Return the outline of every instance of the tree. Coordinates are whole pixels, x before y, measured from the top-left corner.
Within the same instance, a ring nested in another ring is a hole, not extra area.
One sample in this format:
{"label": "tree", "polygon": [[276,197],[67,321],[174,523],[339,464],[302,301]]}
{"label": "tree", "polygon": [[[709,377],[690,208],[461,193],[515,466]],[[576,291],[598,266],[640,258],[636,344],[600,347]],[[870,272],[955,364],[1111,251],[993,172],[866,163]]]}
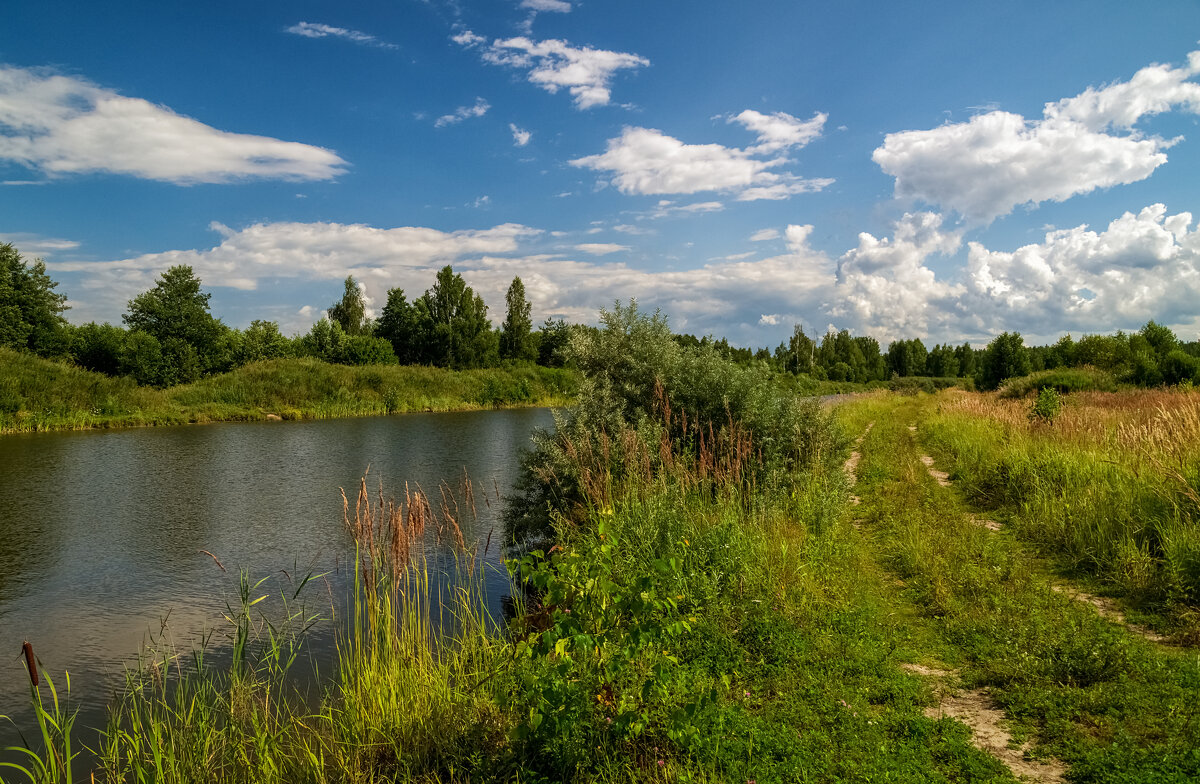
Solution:
{"label": "tree", "polygon": [[344,330],[339,323],[328,318],[322,318],[315,323],[307,334],[300,338],[298,342],[300,352],[304,355],[332,363],[338,362],[342,354],[344,344],[348,338]]}
{"label": "tree", "polygon": [[496,337],[487,318],[487,305],[448,264],[439,271],[434,284],[416,303],[419,324],[418,341],[422,347],[423,361],[443,367],[463,368],[484,367],[496,364],[498,349]]}
{"label": "tree", "polygon": [[273,321],[255,320],[241,334],[235,353],[235,363],[240,366],[248,363],[285,357],[291,353],[291,342],[280,332],[278,324]]}
{"label": "tree", "polygon": [[527,300],[523,283],[519,276],[513,279],[506,294],[507,313],[499,337],[499,352],[501,359],[527,360],[536,359],[537,353],[532,336],[531,304]]}
{"label": "tree", "polygon": [[955,354],[958,364],[958,373],[959,377],[974,378],[977,368],[977,351],[968,343],[964,342],[962,345],[955,348]]}
{"label": "tree", "polygon": [[956,377],[958,373],[958,361],[954,348],[948,345],[939,344],[929,351],[926,363],[926,371],[928,375],[935,377]]}
{"label": "tree", "polygon": [[106,323],[99,325],[93,322],[72,329],[70,341],[70,353],[76,364],[87,369],[115,376],[120,372],[122,352],[127,332],[120,327]]}
{"label": "tree", "polygon": [[221,366],[225,362],[220,338],[227,328],[208,311],[211,294],[200,292],[200,282],[189,265],[172,266],[158,279],[155,288],[140,294],[128,303],[128,311],[122,319],[131,331],[145,333],[155,338],[161,346],[162,369],[158,383],[164,385],[189,382]]}
{"label": "tree", "polygon": [[370,324],[366,317],[366,306],[363,293],[353,276],[348,276],[344,282],[344,292],[342,298],[330,306],[328,310],[329,319],[339,324],[347,335],[358,335],[370,333]]}
{"label": "tree", "polygon": [[46,274],[44,261],[38,259],[28,266],[12,243],[0,244],[0,345],[45,356],[60,355],[66,348],[67,324],[62,314],[67,308],[65,295],[53,292],[58,284]]}
{"label": "tree", "polygon": [[1004,332],[991,341],[984,352],[980,369],[979,386],[986,390],[994,390],[1007,378],[1029,375],[1031,366],[1021,335],[1017,333]]}
{"label": "tree", "polygon": [[375,335],[390,342],[398,361],[402,364],[412,364],[422,361],[422,349],[417,343],[419,328],[419,314],[414,305],[408,302],[402,289],[392,287],[387,294],[387,301],[379,318],[375,323]]}
{"label": "tree", "polygon": [[569,340],[570,328],[564,320],[547,318],[539,331],[537,343],[538,352],[537,361],[539,365],[550,367],[561,367],[565,364],[566,359],[563,353]]}
{"label": "tree", "polygon": [[1179,347],[1179,342],[1172,330],[1151,320],[1138,333],[1148,344],[1160,360],[1164,358],[1172,351]]}
{"label": "tree", "polygon": [[805,334],[801,324],[796,324],[792,334],[781,357],[785,370],[795,374],[812,374],[814,370],[816,345],[815,341]]}

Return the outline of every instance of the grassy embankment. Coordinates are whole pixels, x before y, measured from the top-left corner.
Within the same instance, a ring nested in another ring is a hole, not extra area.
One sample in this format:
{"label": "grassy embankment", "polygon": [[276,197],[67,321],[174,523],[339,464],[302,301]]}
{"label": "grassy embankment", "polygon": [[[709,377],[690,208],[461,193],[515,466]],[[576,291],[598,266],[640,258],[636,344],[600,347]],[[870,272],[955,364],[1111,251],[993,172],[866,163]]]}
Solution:
{"label": "grassy embankment", "polygon": [[[859,432],[876,422],[863,443],[857,490],[864,501],[857,511],[866,544],[898,582],[916,647],[924,650],[927,665],[956,668],[950,682],[955,689],[969,689],[1003,711],[1016,737],[1034,741],[1038,755],[1052,755],[1067,764],[1073,782],[1184,782],[1200,780],[1200,664],[1193,650],[1152,643],[1132,630],[1099,616],[1091,605],[1049,588],[1063,579],[1027,550],[1026,540],[1035,541],[1043,552],[1073,559],[1079,538],[1042,536],[1043,522],[1024,519],[1054,497],[1072,527],[1084,527],[1095,548],[1108,537],[1122,541],[1156,525],[1150,516],[1131,529],[1117,526],[1131,510],[1092,501],[1088,494],[1156,499],[1152,509],[1162,509],[1164,491],[1184,503],[1169,477],[1124,472],[1128,465],[1099,462],[1106,426],[1114,428],[1114,439],[1136,435],[1142,452],[1150,450],[1150,424],[1172,419],[1193,396],[1156,393],[1085,397],[1069,404],[1063,420],[1050,429],[1029,428],[1024,411],[990,396],[943,393],[936,398],[862,400],[840,411],[847,428]],[[986,529],[966,499],[997,498],[981,492],[980,467],[988,467],[986,488],[1006,499],[1025,498],[1019,506],[1001,508],[1004,526],[999,533]],[[917,458],[926,448],[946,456],[956,444],[958,487],[940,487]],[[1062,465],[1074,466],[1085,475],[1055,469]],[[1007,469],[985,456],[1003,455]],[[1190,506],[1190,524],[1195,531],[1196,506]],[[1197,441],[1189,442],[1194,467]],[[1169,437],[1159,445],[1166,450],[1174,448]]]}
{"label": "grassy embankment", "polygon": [[1122,597],[1160,631],[1182,635],[1200,643],[1200,451],[1200,392],[1185,390],[1131,390],[1114,393],[1082,392],[1068,396],[1063,410],[1051,423],[1029,418],[1030,402],[966,394],[944,396],[923,438],[930,451],[974,505],[993,512],[1018,538],[1034,543],[1066,575],[1089,580],[1100,592]]}
{"label": "grassy embankment", "polygon": [[572,371],[531,366],[455,371],[422,366],[341,366],[308,359],[287,359],[256,363],[191,384],[161,390],[139,386],[127,378],[115,378],[0,348],[0,433],[232,421],[329,418],[405,412],[461,410],[509,405],[563,405],[573,397],[577,378]]}
{"label": "grassy embankment", "polygon": [[[814,404],[799,404],[710,355],[681,353],[628,325],[609,325],[608,339],[581,348],[581,403],[539,447],[547,472],[534,472],[525,498],[551,501],[554,549],[509,562],[529,599],[505,634],[488,631],[474,558],[459,550],[461,585],[444,610],[456,619],[451,634],[438,640],[426,562],[411,558],[425,528],[454,540],[454,521],[420,499],[349,506],[348,525],[364,556],[352,633],[343,642],[334,680],[318,708],[305,707],[285,684],[293,636],[250,620],[253,591],[241,588],[243,611],[230,613],[236,665],[228,669],[160,665],[133,676],[100,750],[98,781],[597,781],[914,781],[1015,781],[1001,761],[973,747],[963,723],[926,714],[946,688],[986,688],[1020,737],[1067,762],[1076,782],[1185,782],[1200,775],[1200,666],[1194,656],[1152,644],[1048,587],[1047,577],[1011,530],[995,534],[975,525],[957,489],[939,487],[920,464],[910,421],[922,442],[933,437],[938,398],[877,396],[842,407],[840,431]],[[840,463],[868,422],[876,422],[862,445],[853,507]],[[958,669],[934,681],[904,669],[907,661]],[[307,614],[284,613],[302,626]]]}
{"label": "grassy embankment", "polygon": [[[453,539],[454,524],[415,498],[397,507],[352,505],[349,526],[365,555],[352,633],[343,643],[334,681],[318,708],[303,707],[285,684],[292,636],[248,621],[255,592],[242,588],[244,610],[230,613],[237,665],[228,670],[163,663],[134,675],[99,752],[98,781],[708,781],[1011,779],[999,763],[971,746],[964,726],[922,714],[931,694],[921,680],[897,666],[911,639],[886,581],[846,519],[845,443],[827,414],[709,353],[679,351],[663,330],[641,324],[609,324],[601,341],[581,348],[582,400],[540,448],[555,470],[528,475],[551,483],[555,548],[509,562],[527,600],[506,633],[487,632],[472,555],[460,553],[462,584],[445,610],[457,620],[450,635],[435,642],[426,563],[409,558],[422,528],[438,528]],[[267,636],[246,645],[257,628]]]}

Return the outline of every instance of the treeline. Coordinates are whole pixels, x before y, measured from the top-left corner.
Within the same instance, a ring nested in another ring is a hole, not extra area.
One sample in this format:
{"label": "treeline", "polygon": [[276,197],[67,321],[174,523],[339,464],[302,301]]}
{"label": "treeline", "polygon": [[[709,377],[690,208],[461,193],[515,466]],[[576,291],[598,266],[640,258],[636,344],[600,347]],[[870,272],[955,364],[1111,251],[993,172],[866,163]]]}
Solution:
{"label": "treeline", "polygon": [[[186,383],[256,361],[290,357],[309,357],[340,365],[409,364],[456,369],[489,368],[512,362],[531,362],[561,368],[570,331],[595,329],[549,318],[535,331],[522,280],[515,276],[506,294],[506,317],[498,330],[490,325],[487,303],[449,265],[439,270],[430,289],[410,300],[401,288],[390,289],[378,319],[368,319],[363,294],[353,277],[345,279],[343,295],[305,335],[284,336],[275,321],[255,320],[244,331],[228,327],[210,313],[209,297],[189,266],[168,268],[153,288],[130,300],[121,326],[91,323],[73,327],[62,317],[67,305],[39,259],[28,265],[11,244],[0,244],[0,344],[109,374],[133,377],[139,384],[163,387]],[[1150,320],[1139,332],[1085,336],[1076,342],[1069,334],[1050,346],[1025,346],[1020,333],[1002,333],[984,349],[939,343],[928,349],[920,339],[895,340],[884,350],[875,338],[831,331],[820,338],[806,334],[800,325],[775,350],[734,347],[724,339],[678,334],[673,339],[683,347],[710,346],[742,366],[761,365],[779,373],[823,381],[869,384],[912,378],[960,379],[984,389],[994,389],[1007,379],[1059,368],[1093,367],[1111,376],[1114,382],[1146,386],[1200,382],[1200,341],[1183,342],[1169,329]]]}
{"label": "treeline", "polygon": [[767,348],[753,349],[731,346],[726,339],[698,338],[693,335],[676,335],[676,341],[685,346],[709,345],[741,365],[764,364],[779,372],[807,375],[819,380],[862,383],[882,382],[902,378],[940,378],[969,380],[981,389],[996,389],[1007,379],[1052,369],[1092,367],[1110,374],[1115,382],[1147,387],[1187,383],[1200,384],[1200,341],[1183,342],[1168,328],[1150,320],[1139,332],[1109,335],[1089,334],[1077,341],[1069,334],[1049,346],[1026,346],[1019,332],[1004,332],[980,350],[967,343],[961,345],[937,344],[928,350],[920,338],[892,341],[884,352],[874,337],[853,335],[847,330],[826,333],[818,342],[797,325],[790,339],[771,351]]}
{"label": "treeline", "polygon": [[131,299],[120,325],[91,323],[74,327],[62,316],[69,306],[40,259],[28,264],[11,244],[0,244],[0,345],[111,375],[131,377],[141,385],[165,387],[188,383],[257,361],[296,357],[348,365],[419,364],[458,370],[495,367],[510,362],[534,362],[547,367],[560,367],[569,329],[564,321],[548,319],[534,331],[523,284],[518,276],[508,288],[506,318],[498,330],[491,327],[486,303],[448,265],[439,271],[433,285],[410,303],[401,289],[391,289],[379,319],[368,319],[363,294],[353,277],[346,278],[343,295],[305,335],[284,336],[275,321],[255,320],[245,329],[231,328],[210,313],[209,298],[190,266],[173,266],[161,275],[153,288]]}

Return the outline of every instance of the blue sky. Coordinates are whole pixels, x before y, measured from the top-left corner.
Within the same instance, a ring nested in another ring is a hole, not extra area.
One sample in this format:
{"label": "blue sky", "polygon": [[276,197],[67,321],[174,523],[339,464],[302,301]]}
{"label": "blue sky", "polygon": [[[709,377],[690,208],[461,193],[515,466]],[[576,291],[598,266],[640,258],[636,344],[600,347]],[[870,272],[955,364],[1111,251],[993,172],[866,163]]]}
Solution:
{"label": "blue sky", "polygon": [[430,285],[437,267],[452,263],[503,318],[503,293],[514,274],[524,279],[537,321],[550,316],[591,323],[598,308],[630,297],[668,314],[677,330],[726,336],[742,345],[776,345],[800,322],[812,333],[833,326],[880,337],[981,342],[1012,328],[1035,340],[1137,327],[1154,317],[1192,340],[1200,331],[1200,198],[1200,6],[1193,2],[936,3],[648,2],[550,0],[86,4],[46,1],[6,10],[0,43],[0,233],[30,257],[43,256],[72,304],[70,319],[118,322],[128,300],[171,264],[191,263],[211,293],[214,313],[233,326],[273,318],[288,332],[308,329],[353,273],[376,308],[396,285],[414,297]]}

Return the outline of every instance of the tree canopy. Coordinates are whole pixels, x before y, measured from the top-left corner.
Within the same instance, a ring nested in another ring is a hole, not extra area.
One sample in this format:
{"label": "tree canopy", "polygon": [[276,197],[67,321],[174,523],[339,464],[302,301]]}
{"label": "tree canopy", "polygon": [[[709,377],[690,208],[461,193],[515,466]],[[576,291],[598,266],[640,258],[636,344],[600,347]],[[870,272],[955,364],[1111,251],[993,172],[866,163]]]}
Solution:
{"label": "tree canopy", "polygon": [[534,342],[532,330],[531,305],[526,299],[525,288],[519,275],[513,279],[506,295],[507,312],[499,338],[499,351],[501,359],[529,360],[537,358],[537,348]]}
{"label": "tree canopy", "polygon": [[62,315],[67,308],[65,296],[54,291],[58,284],[47,275],[44,262],[39,258],[29,265],[11,243],[0,244],[0,346],[29,351],[45,356],[55,356],[66,350],[66,322]]}

